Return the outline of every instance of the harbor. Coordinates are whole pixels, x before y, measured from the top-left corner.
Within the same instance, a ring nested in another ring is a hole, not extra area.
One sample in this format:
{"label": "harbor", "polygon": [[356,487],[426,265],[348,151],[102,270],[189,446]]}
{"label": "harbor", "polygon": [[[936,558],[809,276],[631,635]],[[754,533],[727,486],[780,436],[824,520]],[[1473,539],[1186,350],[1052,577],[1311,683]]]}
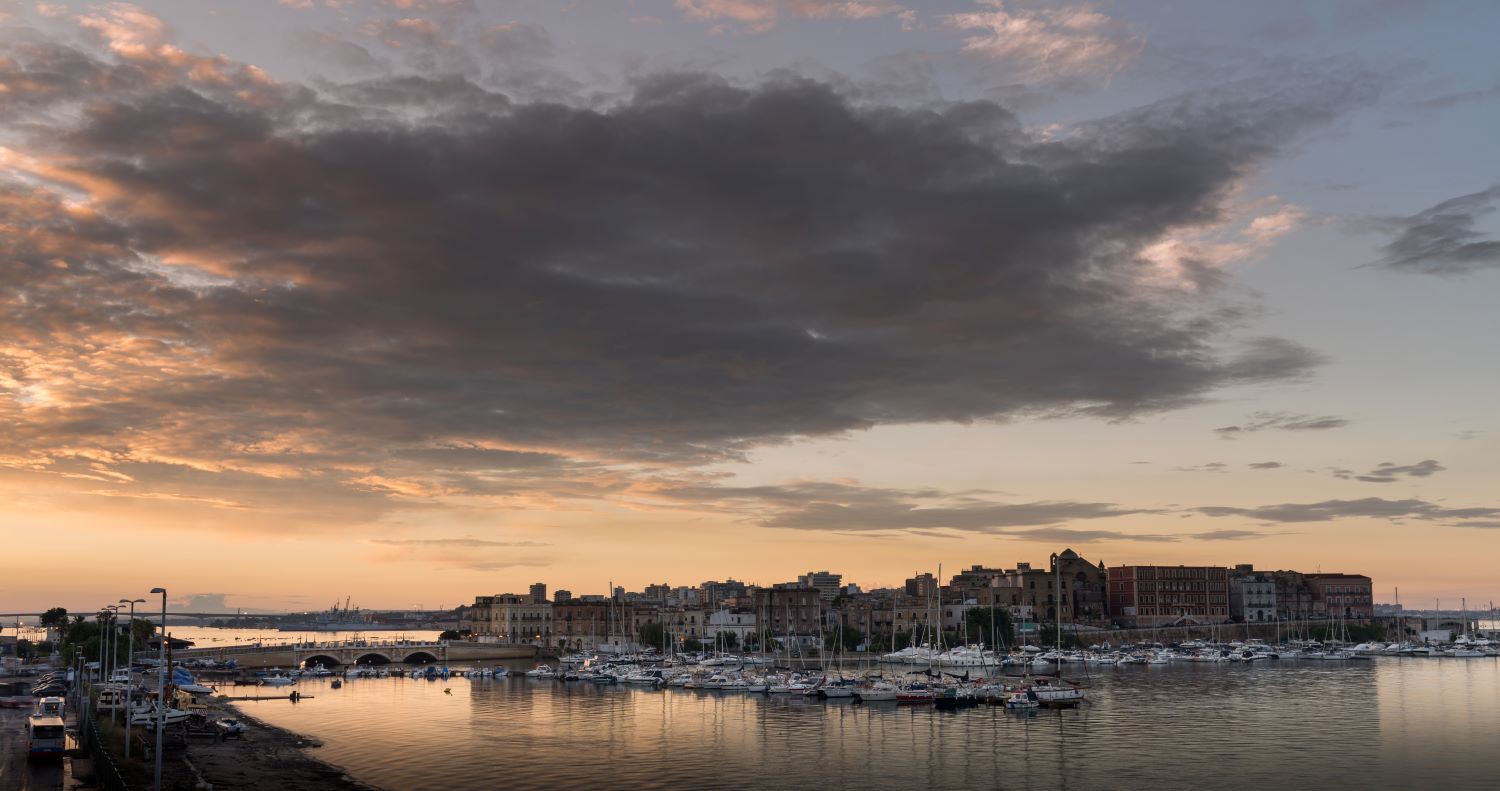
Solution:
{"label": "harbor", "polygon": [[[890,788],[992,784],[1025,767],[1028,787],[1103,787],[1120,772],[1160,789],[1276,785],[1288,770],[1310,783],[1356,783],[1374,789],[1406,788],[1440,765],[1451,788],[1490,788],[1497,774],[1475,755],[1500,733],[1492,713],[1500,703],[1500,647],[1471,640],[1473,656],[1414,652],[1397,645],[1321,646],[1288,643],[1187,641],[1179,644],[996,651],[980,645],[808,658],[720,652],[508,658],[482,664],[360,663],[258,669],[217,661],[202,652],[174,661],[173,696],[185,719],[169,721],[164,782],[256,789],[434,789],[481,786],[499,766],[544,757],[508,788],[571,787],[606,774],[625,787],[656,787],[729,776],[738,787],[773,789],[782,773],[798,771],[831,787]],[[88,706],[97,726],[114,720],[101,692],[124,684],[119,672],[113,685],[88,681],[69,697],[70,731],[85,731]],[[28,762],[29,768],[67,786],[100,782],[101,761],[76,748],[67,762]],[[156,672],[145,665],[129,677],[132,722],[150,724]],[[1287,765],[1255,762],[1231,747],[1249,740],[1259,749],[1287,751]],[[1175,768],[1142,758],[1166,753],[1174,743],[1191,746]],[[182,632],[193,643],[226,639],[205,629]],[[137,758],[153,739],[136,728]],[[330,644],[299,640],[291,645],[327,650]],[[235,636],[274,641],[270,632]],[[118,730],[102,725],[105,743]],[[379,643],[363,637],[339,643]]]}
{"label": "harbor", "polygon": [[[799,694],[753,693],[741,686],[660,685],[527,676],[524,663],[515,663],[504,677],[416,679],[395,674],[347,679],[334,691],[332,677],[298,682],[319,696],[313,703],[237,703],[239,710],[319,741],[318,757],[363,778],[400,789],[478,787],[501,772],[513,788],[580,787],[602,779],[621,787],[668,787],[713,781],[745,788],[774,789],[791,773],[828,788],[990,787],[1077,788],[1153,787],[1167,789],[1303,787],[1411,788],[1441,770],[1448,788],[1493,788],[1496,770],[1481,756],[1500,734],[1491,712],[1500,704],[1500,668],[1494,658],[1465,660],[1380,656],[1342,663],[1290,659],[1247,662],[1183,662],[1063,671],[1086,684],[1087,703],[1072,708],[1019,710],[984,704],[949,710],[930,705]],[[846,673],[849,677],[922,678],[888,663],[869,662]],[[762,669],[710,666],[726,677],[758,675]],[[399,755],[380,746],[403,744]]]}

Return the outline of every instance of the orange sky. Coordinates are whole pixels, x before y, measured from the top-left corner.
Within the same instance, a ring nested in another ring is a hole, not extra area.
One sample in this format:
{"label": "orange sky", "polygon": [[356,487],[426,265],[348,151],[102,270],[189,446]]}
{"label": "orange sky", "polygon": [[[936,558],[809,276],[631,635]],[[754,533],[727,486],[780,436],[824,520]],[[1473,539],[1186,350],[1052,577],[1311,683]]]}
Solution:
{"label": "orange sky", "polygon": [[[1473,179],[1474,130],[1490,129],[1470,91],[1392,85],[1378,45],[1331,64],[1324,49],[1204,55],[1203,30],[1153,12],[1132,20],[1089,9],[1087,30],[1023,8],[968,14],[740,3],[691,15],[669,6],[649,29],[612,8],[505,20],[469,3],[416,8],[212,9],[165,1],[149,5],[58,3],[0,16],[0,609],[89,608],[157,586],[253,608],[448,606],[541,581],[579,593],[732,577],[766,585],[825,568],[866,587],[895,585],[915,571],[1036,563],[1067,546],[1104,563],[1236,564],[1370,574],[1379,599],[1423,606],[1500,598],[1492,561],[1500,534],[1500,423],[1496,423],[1500,188]],[[1471,72],[1451,49],[1424,54],[1450,80]],[[1168,74],[1141,64],[1221,61]]]}

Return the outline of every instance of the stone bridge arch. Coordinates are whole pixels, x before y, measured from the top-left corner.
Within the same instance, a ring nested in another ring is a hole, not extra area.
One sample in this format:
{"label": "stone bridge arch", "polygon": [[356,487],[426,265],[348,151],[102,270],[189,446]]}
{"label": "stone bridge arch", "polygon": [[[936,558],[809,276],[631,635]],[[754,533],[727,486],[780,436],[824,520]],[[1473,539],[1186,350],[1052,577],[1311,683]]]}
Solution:
{"label": "stone bridge arch", "polygon": [[418,650],[407,654],[403,661],[406,664],[411,665],[436,663],[440,660],[434,653],[426,650]]}
{"label": "stone bridge arch", "polygon": [[392,660],[389,656],[383,653],[375,651],[358,652],[355,661],[355,665],[381,665],[390,664]]}
{"label": "stone bridge arch", "polygon": [[331,669],[341,666],[343,663],[336,654],[330,653],[320,653],[306,656],[301,664],[305,668],[312,668],[321,664],[324,668]]}

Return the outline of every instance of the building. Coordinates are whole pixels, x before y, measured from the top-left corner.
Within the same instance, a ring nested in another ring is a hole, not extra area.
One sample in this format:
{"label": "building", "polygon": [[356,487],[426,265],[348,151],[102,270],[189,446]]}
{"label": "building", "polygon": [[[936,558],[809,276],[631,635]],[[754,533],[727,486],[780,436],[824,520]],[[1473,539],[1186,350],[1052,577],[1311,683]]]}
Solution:
{"label": "building", "polygon": [[1373,617],[1372,579],[1364,575],[1337,573],[1316,573],[1304,575],[1307,585],[1311,589],[1314,613],[1330,618],[1367,619]]}
{"label": "building", "polygon": [[1298,621],[1310,619],[1313,615],[1314,606],[1312,589],[1303,574],[1293,571],[1278,570],[1268,573],[1275,585],[1276,611],[1278,620],[1289,621]]}
{"label": "building", "polygon": [[977,564],[956,574],[950,580],[950,587],[966,590],[976,590],[995,586],[998,580],[1006,574],[1006,569],[986,568]]}
{"label": "building", "polygon": [[548,600],[547,591],[547,584],[540,582],[530,585],[530,594],[533,602],[545,602]]}
{"label": "building", "polygon": [[708,640],[716,640],[720,632],[734,635],[733,646],[742,647],[751,642],[756,630],[756,613],[742,610],[722,609],[708,614],[707,635]]}
{"label": "building", "polygon": [[817,590],[821,599],[826,602],[834,600],[839,596],[842,585],[842,575],[826,571],[811,572],[798,577],[798,586],[812,588]]}
{"label": "building", "polygon": [[555,604],[562,603],[572,600],[572,592],[564,589],[558,589],[553,596],[553,600]]}
{"label": "building", "polygon": [[1203,566],[1121,566],[1108,570],[1109,612],[1116,621],[1139,626],[1224,623],[1229,619],[1229,570],[1223,567]]}
{"label": "building", "polygon": [[905,581],[905,592],[908,596],[925,599],[936,595],[939,587],[937,579],[930,573],[923,572],[915,575]]}
{"label": "building", "polygon": [[1250,623],[1277,620],[1276,581],[1270,573],[1254,571],[1253,566],[1247,565],[1236,566],[1230,578],[1230,613],[1233,620]]}
{"label": "building", "polygon": [[753,608],[758,617],[756,622],[763,623],[773,639],[784,642],[789,639],[803,645],[820,645],[822,641],[822,615],[820,591],[809,587],[773,587],[756,591]]}
{"label": "building", "polygon": [[504,642],[540,645],[552,645],[552,614],[553,604],[546,601],[536,602],[532,596],[508,593],[476,597],[470,616],[474,634]]}
{"label": "building", "polygon": [[550,644],[569,651],[595,651],[607,646],[616,651],[628,650],[635,640],[635,615],[633,607],[604,600],[603,596],[596,596],[594,601],[574,599],[552,605],[552,626],[554,638]]}
{"label": "building", "polygon": [[977,571],[977,567],[965,573],[971,579],[978,579],[981,573],[991,581],[988,588],[968,588],[964,590],[978,605],[1006,608],[1014,622],[1023,626],[1035,620],[1104,623],[1109,612],[1108,576],[1103,564],[1095,564],[1083,558],[1070,548],[1051,556],[1047,569],[1035,568],[1028,562],[1017,563],[1015,568],[992,574],[989,570]]}
{"label": "building", "polygon": [[695,602],[713,607],[728,599],[744,597],[747,593],[747,587],[745,583],[731,579],[723,581],[706,581],[700,584],[698,597]]}

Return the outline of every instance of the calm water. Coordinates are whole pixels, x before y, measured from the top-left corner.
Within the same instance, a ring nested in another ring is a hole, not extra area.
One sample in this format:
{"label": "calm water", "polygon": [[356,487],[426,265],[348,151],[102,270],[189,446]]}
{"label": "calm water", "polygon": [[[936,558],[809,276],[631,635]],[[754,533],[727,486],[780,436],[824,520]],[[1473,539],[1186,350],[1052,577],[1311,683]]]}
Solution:
{"label": "calm water", "polygon": [[1020,715],[987,705],[951,713],[922,708],[674,689],[659,691],[513,679],[434,681],[358,678],[337,691],[318,679],[298,684],[314,701],[242,703],[256,717],[324,741],[317,755],[361,779],[394,791],[465,788],[690,787],[869,789],[957,788],[1058,789],[1500,788],[1500,766],[1492,757],[1500,738],[1500,662],[1494,659],[1428,660],[1394,658],[1354,663],[1179,664],[1090,671],[1093,705],[1077,710]]}

